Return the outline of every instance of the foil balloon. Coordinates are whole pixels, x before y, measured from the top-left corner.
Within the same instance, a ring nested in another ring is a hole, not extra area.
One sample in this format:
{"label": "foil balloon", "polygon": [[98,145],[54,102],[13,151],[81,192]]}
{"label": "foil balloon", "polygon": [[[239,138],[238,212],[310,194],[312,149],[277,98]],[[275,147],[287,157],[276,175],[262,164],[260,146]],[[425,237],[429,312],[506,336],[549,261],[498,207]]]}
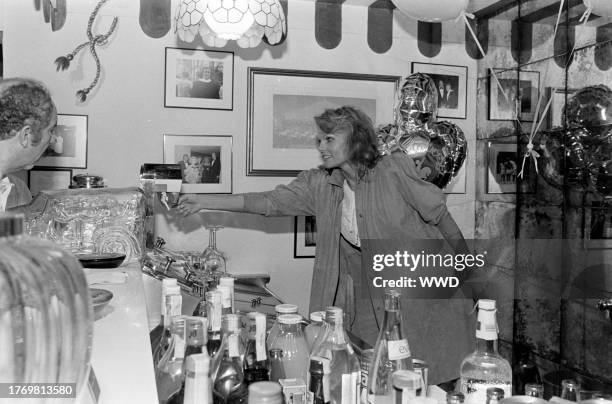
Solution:
{"label": "foil balloon", "polygon": [[457,19],[460,16],[464,14],[468,4],[469,0],[392,0],[393,4],[403,13],[415,19],[430,22],[438,22]]}
{"label": "foil balloon", "polygon": [[589,11],[594,14],[598,15],[602,17],[612,17],[612,2],[609,0],[584,0],[584,4]]}
{"label": "foil balloon", "polygon": [[607,141],[612,139],[612,90],[604,85],[597,85],[585,87],[577,91],[568,101],[564,109],[565,116],[569,125],[587,127],[592,133],[591,137],[593,141],[598,142]]}
{"label": "foil balloon", "polygon": [[396,126],[393,124],[388,124],[377,127],[376,131],[377,139],[378,147],[377,145],[378,152],[382,155],[386,155],[391,153],[397,149],[399,140],[399,133]]}
{"label": "foil balloon", "polygon": [[564,180],[563,173],[564,149],[562,139],[563,135],[561,130],[554,130],[550,131],[543,131],[539,133],[539,152],[540,156],[537,160],[538,167],[538,171],[541,176],[549,185],[559,189],[563,188]]}
{"label": "foil balloon", "polygon": [[402,84],[397,96],[394,108],[395,124],[401,132],[408,133],[417,129],[421,129],[426,126],[435,122],[437,114],[438,98],[438,93],[433,80],[427,75],[420,73],[416,73],[407,77]]}

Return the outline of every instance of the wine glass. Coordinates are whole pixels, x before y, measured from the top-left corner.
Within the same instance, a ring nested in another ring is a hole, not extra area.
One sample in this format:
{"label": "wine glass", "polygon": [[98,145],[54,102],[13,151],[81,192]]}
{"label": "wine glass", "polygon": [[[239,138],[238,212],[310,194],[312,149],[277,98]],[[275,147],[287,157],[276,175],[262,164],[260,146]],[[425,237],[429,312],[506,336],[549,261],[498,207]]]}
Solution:
{"label": "wine glass", "polygon": [[224,226],[212,225],[207,227],[209,234],[209,244],[203,252],[201,256],[201,262],[203,266],[205,274],[217,280],[222,275],[221,274],[226,272],[226,259],[223,253],[216,248],[216,233],[218,230],[223,228]]}

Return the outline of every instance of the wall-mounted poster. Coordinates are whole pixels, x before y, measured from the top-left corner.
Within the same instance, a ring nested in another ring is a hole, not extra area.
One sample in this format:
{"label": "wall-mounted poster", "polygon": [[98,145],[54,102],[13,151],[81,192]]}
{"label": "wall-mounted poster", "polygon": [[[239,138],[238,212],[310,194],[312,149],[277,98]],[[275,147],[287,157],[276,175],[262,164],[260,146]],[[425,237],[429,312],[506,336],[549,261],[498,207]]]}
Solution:
{"label": "wall-mounted poster", "polygon": [[57,125],[53,131],[49,146],[45,151],[40,159],[36,163],[35,167],[62,168],[87,168],[88,115],[79,115],[57,114]]}

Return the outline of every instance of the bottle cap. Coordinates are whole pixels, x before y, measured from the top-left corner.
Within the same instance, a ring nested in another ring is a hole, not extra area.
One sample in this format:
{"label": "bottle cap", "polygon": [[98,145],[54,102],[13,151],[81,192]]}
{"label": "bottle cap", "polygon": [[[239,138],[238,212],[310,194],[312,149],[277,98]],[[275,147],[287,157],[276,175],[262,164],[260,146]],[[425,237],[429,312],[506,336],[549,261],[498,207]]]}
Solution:
{"label": "bottle cap", "polygon": [[277,313],[286,314],[290,314],[297,313],[298,309],[298,306],[293,304],[280,304],[275,306],[275,310]]}
{"label": "bottle cap", "polygon": [[580,384],[576,381],[572,379],[566,379],[562,380],[562,387],[565,388],[571,389],[575,389],[580,387]]}
{"label": "bottle cap", "polygon": [[270,357],[275,358],[282,358],[283,354],[283,350],[279,348],[274,348],[269,350],[270,356]]}
{"label": "bottle cap", "polygon": [[465,399],[465,397],[463,393],[456,391],[451,392],[447,393],[447,404],[459,404],[464,403]]}
{"label": "bottle cap", "polygon": [[24,221],[25,217],[24,214],[10,213],[2,212],[4,213],[0,213],[0,237],[6,237],[19,235],[23,234],[24,226]]}
{"label": "bottle cap", "polygon": [[544,388],[542,384],[532,383],[528,383],[526,384],[525,385],[525,395],[528,396],[541,397],[543,394]]}
{"label": "bottle cap", "polygon": [[310,369],[309,369],[311,373],[324,374],[328,374],[331,372],[330,365],[330,360],[324,357],[316,356],[311,356],[310,359]]}
{"label": "bottle cap", "polygon": [[496,308],[496,302],[495,300],[485,299],[482,299],[478,300],[478,307],[479,309],[488,310],[495,310]]}
{"label": "bottle cap", "polygon": [[489,387],[491,388],[487,388],[486,393],[488,399],[495,399],[499,401],[503,399],[504,397],[504,390],[500,388],[494,387]]}
{"label": "bottle cap", "polygon": [[335,324],[342,324],[343,322],[343,311],[341,308],[333,306],[329,306],[331,307],[327,307],[325,314],[325,318],[328,323]]}
{"label": "bottle cap", "polygon": [[203,374],[208,375],[209,371],[210,363],[210,358],[204,349],[204,352],[199,354],[193,354],[189,355],[186,359],[186,370],[189,372],[195,372],[199,374]]}
{"label": "bottle cap", "polygon": [[278,316],[278,322],[282,324],[300,324],[302,320],[302,316],[297,314],[285,314]]}
{"label": "bottle cap", "polygon": [[392,383],[394,388],[401,389],[407,389],[416,390],[422,388],[422,381],[421,377],[418,373],[408,370],[398,370],[392,373]]}
{"label": "bottle cap", "polygon": [[250,384],[248,390],[248,403],[267,404],[281,404],[283,400],[281,391],[281,387],[279,383],[270,381],[261,381]]}
{"label": "bottle cap", "polygon": [[318,311],[310,313],[310,320],[316,322],[322,322],[325,318],[325,312],[323,311]]}

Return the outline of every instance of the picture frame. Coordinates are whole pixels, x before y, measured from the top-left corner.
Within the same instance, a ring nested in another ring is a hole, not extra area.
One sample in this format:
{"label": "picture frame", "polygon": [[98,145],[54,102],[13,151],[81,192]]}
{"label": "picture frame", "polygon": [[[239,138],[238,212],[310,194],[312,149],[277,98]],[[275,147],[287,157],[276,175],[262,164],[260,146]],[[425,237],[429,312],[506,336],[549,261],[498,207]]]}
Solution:
{"label": "picture frame", "polygon": [[609,202],[593,201],[591,207],[585,207],[584,228],[583,236],[585,249],[612,249],[612,206]]}
{"label": "picture frame", "polygon": [[69,189],[72,179],[73,170],[69,169],[37,169],[35,168],[28,171],[28,186],[33,196],[44,190],[56,190]]}
{"label": "picture frame", "polygon": [[[521,121],[528,122],[533,122],[535,115],[539,93],[540,75],[539,71],[520,71],[497,68],[491,69],[493,70],[506,94],[507,100],[493,76],[493,72],[489,71],[488,96],[489,102],[488,115],[488,119],[494,121],[511,121],[518,117]],[[518,73],[520,77],[516,77]]]}
{"label": "picture frame", "polygon": [[316,249],[316,218],[313,216],[295,216],[294,235],[294,258],[314,258]]}
{"label": "picture frame", "polygon": [[87,168],[88,125],[88,115],[57,114],[57,126],[53,131],[53,135],[49,146],[42,156],[35,164],[35,168],[69,168],[82,169]]}
{"label": "picture frame", "polygon": [[486,194],[514,194],[517,190],[517,176],[520,170],[520,166],[518,157],[517,144],[508,142],[494,141],[487,141]]}
{"label": "picture frame", "polygon": [[232,136],[175,135],[171,134],[164,134],[164,146],[163,161],[167,164],[180,164],[183,171],[183,182],[180,193],[209,193],[232,194],[232,145],[233,141]]}
{"label": "picture frame", "polygon": [[548,113],[548,128],[551,129],[555,127],[561,127],[564,125],[563,118],[563,110],[567,99],[568,99],[578,90],[574,89],[560,88],[556,88],[548,87],[547,89],[550,97],[552,97],[552,101]]}
{"label": "picture frame", "polygon": [[248,71],[247,146],[247,176],[268,176],[289,177],[296,176],[300,171],[320,166],[321,160],[315,146],[316,126],[313,118],[328,108],[337,108],[344,105],[351,105],[360,109],[370,116],[375,124],[392,122],[395,95],[401,77],[393,76],[250,67]]}
{"label": "picture frame", "polygon": [[422,73],[426,74],[432,78],[438,90],[438,109],[437,116],[440,118],[467,119],[467,88],[468,66],[462,66],[428,63],[412,62],[411,69],[412,73]]}
{"label": "picture frame", "polygon": [[187,108],[225,110],[233,110],[234,52],[165,47],[165,79],[164,106],[171,108]]}

